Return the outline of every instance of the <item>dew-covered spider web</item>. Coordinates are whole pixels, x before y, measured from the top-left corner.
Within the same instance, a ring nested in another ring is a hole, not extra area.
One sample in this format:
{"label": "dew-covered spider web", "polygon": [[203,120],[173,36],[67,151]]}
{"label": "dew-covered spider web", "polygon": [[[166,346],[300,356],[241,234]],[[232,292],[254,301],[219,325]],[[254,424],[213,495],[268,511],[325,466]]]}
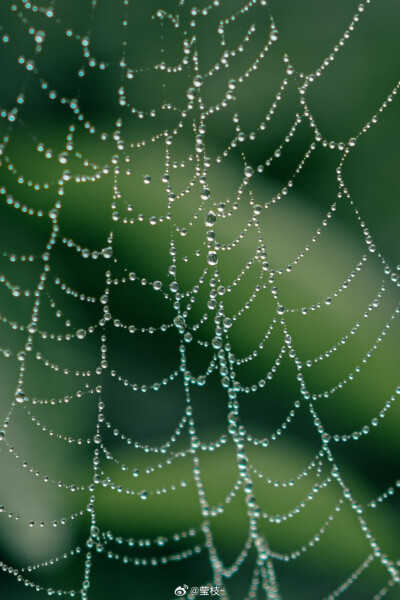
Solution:
{"label": "dew-covered spider web", "polygon": [[276,0],[51,0],[47,7],[24,0],[3,0],[0,7],[1,130],[0,197],[0,367],[1,371],[0,458],[1,597],[14,599],[51,596],[88,599],[129,598],[219,597],[232,600],[400,598],[399,476],[399,271],[396,241],[398,211],[400,6],[392,0],[347,2]]}

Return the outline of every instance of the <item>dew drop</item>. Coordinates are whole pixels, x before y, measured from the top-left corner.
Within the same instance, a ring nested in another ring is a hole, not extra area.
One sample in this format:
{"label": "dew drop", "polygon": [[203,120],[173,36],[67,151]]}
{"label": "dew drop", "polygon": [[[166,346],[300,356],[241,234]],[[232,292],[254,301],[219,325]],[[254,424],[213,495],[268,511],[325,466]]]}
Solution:
{"label": "dew drop", "polygon": [[216,216],[214,212],[212,211],[211,211],[206,215],[205,219],[205,223],[207,227],[212,227],[216,221]]}
{"label": "dew drop", "polygon": [[193,80],[193,85],[197,88],[201,87],[203,84],[203,77],[200,75],[196,75]]}
{"label": "dew drop", "polygon": [[203,201],[204,199],[204,201],[209,199],[211,194],[210,195],[210,190],[207,188],[203,188],[201,191],[200,196]]}
{"label": "dew drop", "polygon": [[232,325],[232,321],[231,319],[227,317],[228,318],[224,318],[223,323],[223,325],[225,329],[229,329]]}
{"label": "dew drop", "polygon": [[39,44],[43,43],[46,35],[44,31],[40,30],[37,30],[34,37],[36,43]]}
{"label": "dew drop", "polygon": [[102,254],[104,258],[109,259],[112,257],[112,247],[108,246],[110,247],[107,247],[102,250]]}
{"label": "dew drop", "polygon": [[68,161],[68,153],[66,152],[61,152],[58,156],[58,160],[60,164],[66,164]]}
{"label": "dew drop", "polygon": [[197,92],[196,88],[192,87],[190,87],[187,91],[187,96],[189,100],[194,100],[196,96]]}
{"label": "dew drop", "polygon": [[25,394],[21,391],[20,390],[16,392],[15,399],[17,403],[21,404],[25,402],[26,398]]}
{"label": "dew drop", "polygon": [[35,323],[31,322],[28,326],[27,328],[29,333],[32,334],[36,333],[37,329],[37,327]]}

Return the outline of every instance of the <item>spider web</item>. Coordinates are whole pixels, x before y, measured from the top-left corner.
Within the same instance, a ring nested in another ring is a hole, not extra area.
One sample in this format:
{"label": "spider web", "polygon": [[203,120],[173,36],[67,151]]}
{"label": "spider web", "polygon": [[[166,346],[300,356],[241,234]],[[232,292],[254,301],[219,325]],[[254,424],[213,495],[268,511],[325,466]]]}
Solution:
{"label": "spider web", "polygon": [[[394,333],[398,319],[398,272],[369,230],[353,190],[353,156],[370,151],[374,131],[388,131],[385,118],[395,110],[399,86],[390,67],[374,89],[367,107],[348,104],[352,126],[341,128],[322,85],[331,89],[363,30],[376,16],[371,2],[343,8],[347,21],[322,57],[310,60],[293,43],[284,4],[253,0],[246,3],[221,0],[199,6],[187,0],[159,3],[53,1],[46,7],[23,0],[1,6],[3,90],[1,96],[1,336],[2,402],[0,442],[2,477],[0,518],[4,541],[3,585],[16,599],[39,593],[71,597],[104,597],[128,588],[138,597],[170,598],[187,584],[187,598],[213,594],[225,598],[366,598],[397,597],[400,576],[393,504],[400,482],[384,463],[387,444],[397,456],[396,427],[398,387]],[[371,495],[371,465],[364,458],[375,459],[377,494]],[[313,65],[305,74],[299,69],[300,59]]]}

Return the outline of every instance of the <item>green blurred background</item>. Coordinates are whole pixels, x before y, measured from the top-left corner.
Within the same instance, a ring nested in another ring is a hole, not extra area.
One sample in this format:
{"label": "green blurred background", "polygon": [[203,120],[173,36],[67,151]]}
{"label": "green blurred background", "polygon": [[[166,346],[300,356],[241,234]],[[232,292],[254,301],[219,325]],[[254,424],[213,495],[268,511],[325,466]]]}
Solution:
{"label": "green blurred background", "polygon": [[[190,454],[146,475],[145,468],[164,463],[170,454],[145,452],[123,443],[113,429],[142,444],[158,447],[171,437],[183,414],[185,402],[181,376],[157,392],[132,392],[122,380],[148,385],[163,378],[179,367],[179,333],[175,327],[151,335],[115,327],[115,319],[139,328],[171,323],[176,315],[171,302],[139,280],[160,280],[167,291],[171,222],[150,226],[147,218],[166,214],[164,139],[136,147],[142,139],[176,127],[193,77],[191,53],[189,66],[175,73],[150,68],[155,64],[177,65],[181,61],[183,40],[195,34],[200,73],[207,73],[222,54],[217,31],[220,20],[238,14],[225,28],[227,49],[237,48],[254,23],[257,30],[228,64],[205,79],[200,93],[205,106],[213,106],[225,95],[229,79],[238,79],[258,56],[270,33],[270,9],[280,37],[249,77],[234,89],[235,101],[206,119],[205,154],[211,159],[206,181],[212,196],[204,203],[207,211],[224,202],[229,210],[243,178],[244,161],[254,167],[266,160],[285,139],[298,111],[301,75],[316,71],[340,38],[357,9],[357,3],[341,0],[270,1],[269,8],[257,2],[243,13],[241,3],[234,0],[192,17],[192,2],[98,2],[57,0],[48,10],[24,2],[0,4],[2,136],[5,140],[0,171],[1,274],[19,288],[34,290],[44,263],[41,258],[51,230],[50,210],[61,200],[58,222],[60,231],[50,259],[51,270],[41,299],[39,329],[61,334],[96,325],[92,334],[62,342],[34,335],[34,350],[27,355],[24,390],[30,401],[14,410],[5,441],[20,454],[19,460],[0,442],[1,485],[0,554],[5,563],[21,569],[81,547],[81,553],[27,574],[33,582],[55,589],[80,589],[90,521],[86,508],[90,493],[57,487],[58,481],[87,487],[93,478],[93,437],[96,432],[98,394],[87,391],[101,385],[106,423],[101,426],[102,442],[118,464],[101,452],[102,478],[136,489],[178,488],[161,495],[150,494],[146,500],[97,484],[95,506],[99,528],[114,535],[103,552],[94,552],[89,598],[103,600],[111,597],[170,600],[177,585],[204,586],[213,577],[206,554],[156,567],[126,565],[106,557],[107,550],[134,557],[172,555],[204,540],[201,532],[174,541],[173,534],[199,527],[202,521]],[[371,254],[350,200],[339,198],[333,216],[321,225],[338,193],[336,171],[342,152],[319,144],[287,193],[278,203],[271,202],[289,180],[314,138],[305,119],[270,167],[252,176],[232,217],[217,219],[215,230],[219,243],[228,243],[239,235],[252,215],[251,202],[270,205],[259,217],[269,268],[284,271],[274,277],[280,301],[287,309],[322,304],[319,310],[289,313],[284,318],[298,356],[303,363],[324,353],[357,326],[348,342],[327,358],[303,370],[311,393],[328,390],[361,367],[353,381],[315,405],[327,432],[341,435],[356,432],[378,415],[398,385],[399,321],[391,318],[398,304],[399,142],[399,100],[395,95],[374,126],[360,137],[343,165],[343,179],[377,249]],[[386,0],[369,5],[335,60],[307,90],[306,102],[325,140],[345,143],[361,131],[397,83],[400,59],[398,31],[400,4]],[[319,451],[322,444],[301,394],[294,363],[286,353],[273,379],[257,392],[239,394],[241,422],[253,437],[270,438],[300,399],[295,418],[267,448],[246,444],[250,463],[273,480],[293,480]],[[282,598],[308,600],[329,596],[372,552],[352,508],[347,501],[319,542],[293,562],[274,561]],[[337,465],[358,503],[365,505],[399,478],[399,408],[395,401],[379,425],[356,441],[329,443]],[[238,477],[235,448],[227,433],[227,394],[215,372],[203,387],[193,386],[193,405],[198,437],[208,445],[226,434],[228,441],[213,451],[199,451],[202,476],[210,505],[220,506]],[[274,552],[289,553],[306,545],[333,511],[343,493],[334,479],[297,515],[279,524],[260,519],[260,529]],[[6,285],[0,286],[1,348],[12,351],[11,357],[0,356],[2,421],[14,396],[18,372],[17,353],[23,349],[27,334],[12,323],[29,324],[33,297],[13,296]],[[206,266],[204,211],[190,228],[188,222],[199,207],[201,186],[198,182],[187,195],[173,203],[172,222],[189,233],[177,238],[179,289],[190,290]],[[276,303],[269,289],[261,292],[228,332],[233,353],[239,358],[254,351],[276,314]],[[248,521],[242,489],[220,516],[210,517],[217,550],[227,567],[237,557],[248,535]],[[329,476],[330,467],[324,459],[320,477],[313,470],[293,487],[278,487],[254,476],[254,491],[261,511],[281,515],[303,502],[315,484]],[[397,493],[363,514],[382,550],[393,562],[400,558],[399,502]],[[173,191],[185,189],[194,173],[194,124],[199,120],[197,103],[171,146],[171,184]],[[237,367],[237,378],[249,387],[269,372],[284,341],[283,327],[278,323],[256,360]],[[255,252],[260,241],[253,227],[235,249],[219,253],[221,284],[228,286]],[[211,317],[187,344],[188,368],[195,377],[205,373],[214,351],[195,342],[213,338],[214,323]],[[389,579],[377,558],[342,598],[357,600],[373,598]],[[81,300],[63,291],[56,278],[87,297],[99,297],[104,292],[107,269],[117,280],[135,271],[137,280],[110,286],[109,305],[112,320],[99,328],[103,305]],[[224,301],[227,316],[239,311],[259,282],[260,270],[252,267]],[[255,558],[254,549],[226,586],[231,600],[246,599]],[[284,53],[296,69],[266,130],[250,138],[274,101],[285,74]],[[1,597],[16,600],[41,596],[7,573],[0,578]],[[113,170],[112,155],[129,156],[118,179],[122,197],[118,205],[119,220],[112,220]],[[187,320],[190,327],[206,312],[209,273]],[[348,277],[364,254],[369,258],[349,286],[328,306],[324,302]],[[216,161],[235,135],[234,114],[247,138],[222,161]],[[164,546],[119,544],[118,537],[141,539],[172,538]],[[75,123],[74,146],[65,165],[60,160],[71,123]],[[106,335],[108,368],[96,376],[102,335]],[[9,196],[45,215],[30,217],[6,202]],[[53,363],[72,370],[71,376],[60,373],[36,359],[37,351]],[[94,261],[63,242],[64,238],[100,254]],[[361,361],[389,322],[390,328],[365,366]],[[124,38],[127,63],[135,76],[123,77],[120,62]],[[83,508],[84,514],[54,528],[52,522]],[[186,450],[191,443],[185,429],[172,450]],[[290,273],[284,269],[309,243],[310,249]],[[80,121],[63,99],[76,98],[83,117]],[[71,396],[69,403],[40,404],[31,399],[60,398]],[[113,258],[101,254],[111,230],[113,234]],[[95,67],[83,55],[87,35]],[[11,254],[36,257],[34,261],[10,261]],[[400,598],[398,587],[392,586],[385,597]],[[384,257],[394,276],[385,275],[380,255]],[[46,36],[39,52],[35,38],[42,31]],[[58,196],[58,180],[64,175],[64,196]],[[7,118],[14,106],[19,106],[16,121]],[[36,68],[30,73],[26,61],[34,56]],[[129,105],[119,103],[121,84]],[[384,279],[386,290],[373,308]],[[117,129],[126,146],[118,150]],[[56,484],[45,484],[41,475],[49,475]],[[167,15],[179,15],[179,29]],[[170,102],[179,111],[159,109]],[[93,372],[89,377],[74,374],[76,370]],[[81,441],[71,444],[56,435]],[[134,216],[134,226],[122,222]],[[115,368],[123,382],[110,374]],[[98,181],[90,178],[103,169]],[[166,15],[153,18],[161,8]]]}

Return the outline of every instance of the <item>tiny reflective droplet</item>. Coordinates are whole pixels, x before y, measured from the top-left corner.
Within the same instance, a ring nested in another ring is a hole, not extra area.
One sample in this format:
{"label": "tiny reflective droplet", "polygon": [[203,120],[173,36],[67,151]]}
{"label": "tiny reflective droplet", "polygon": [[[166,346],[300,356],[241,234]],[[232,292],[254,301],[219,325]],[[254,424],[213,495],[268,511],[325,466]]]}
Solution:
{"label": "tiny reflective droplet", "polygon": [[197,89],[193,87],[190,87],[187,91],[187,98],[190,100],[194,100],[197,94]]}
{"label": "tiny reflective droplet", "polygon": [[229,318],[224,318],[223,323],[223,325],[225,329],[229,329],[232,325],[232,320]]}
{"label": "tiny reflective droplet", "polygon": [[193,85],[198,88],[202,86],[203,82],[203,77],[200,75],[196,75],[193,80]]}
{"label": "tiny reflective droplet", "polygon": [[214,212],[212,211],[211,211],[206,215],[205,219],[205,223],[207,227],[212,227],[216,221],[216,216]]}
{"label": "tiny reflective droplet", "polygon": [[201,191],[200,196],[202,200],[207,200],[209,199],[211,194],[209,189],[207,188],[203,188]]}
{"label": "tiny reflective droplet", "polygon": [[15,396],[15,399],[17,403],[21,404],[25,402],[26,398],[25,394],[21,391],[18,391]]}
{"label": "tiny reflective droplet", "polygon": [[36,43],[39,44],[43,43],[46,35],[44,31],[40,30],[39,30],[35,32],[34,38]]}
{"label": "tiny reflective droplet", "polygon": [[66,152],[62,152],[58,155],[58,159],[59,163],[64,164],[66,164],[68,161],[68,153]]}

